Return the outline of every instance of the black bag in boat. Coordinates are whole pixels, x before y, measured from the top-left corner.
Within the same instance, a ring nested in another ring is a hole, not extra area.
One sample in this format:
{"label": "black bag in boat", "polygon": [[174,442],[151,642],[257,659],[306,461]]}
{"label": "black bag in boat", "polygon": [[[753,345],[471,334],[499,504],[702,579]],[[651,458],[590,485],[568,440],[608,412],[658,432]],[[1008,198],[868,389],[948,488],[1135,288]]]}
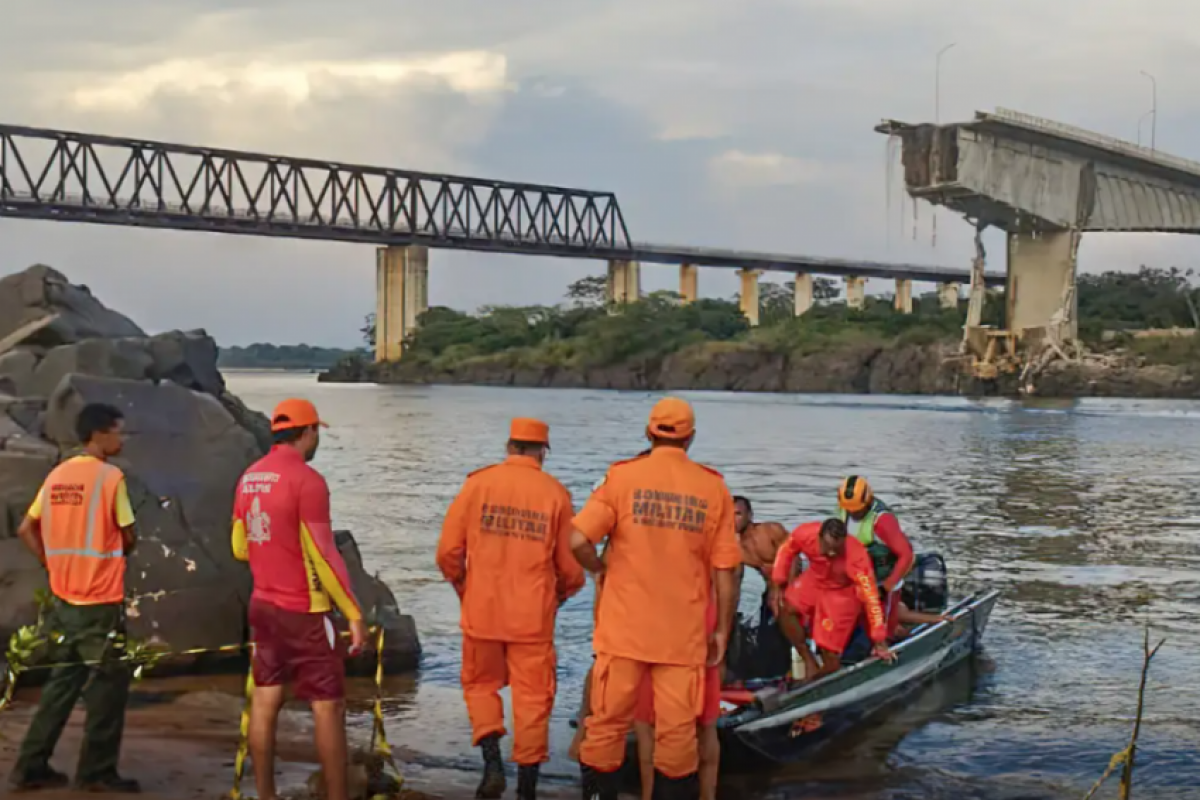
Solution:
{"label": "black bag in boat", "polygon": [[791,645],[783,634],[770,610],[766,592],[763,594],[757,624],[753,624],[753,618],[739,614],[734,624],[726,659],[726,682],[776,678],[789,674],[791,667]]}
{"label": "black bag in boat", "polygon": [[945,562],[941,555],[936,553],[925,553],[917,556],[901,590],[901,599],[910,610],[927,613],[940,613],[946,609],[949,597],[947,572]]}

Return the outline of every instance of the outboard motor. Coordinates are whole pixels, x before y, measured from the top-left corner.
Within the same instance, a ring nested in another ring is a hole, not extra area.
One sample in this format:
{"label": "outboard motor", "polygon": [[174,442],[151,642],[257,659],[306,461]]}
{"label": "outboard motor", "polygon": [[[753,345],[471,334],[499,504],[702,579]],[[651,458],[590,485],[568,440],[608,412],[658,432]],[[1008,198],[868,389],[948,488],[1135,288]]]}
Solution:
{"label": "outboard motor", "polygon": [[913,567],[905,580],[901,590],[901,599],[910,610],[926,613],[940,613],[946,609],[949,601],[948,580],[945,562],[941,555],[936,553],[923,553],[915,558]]}

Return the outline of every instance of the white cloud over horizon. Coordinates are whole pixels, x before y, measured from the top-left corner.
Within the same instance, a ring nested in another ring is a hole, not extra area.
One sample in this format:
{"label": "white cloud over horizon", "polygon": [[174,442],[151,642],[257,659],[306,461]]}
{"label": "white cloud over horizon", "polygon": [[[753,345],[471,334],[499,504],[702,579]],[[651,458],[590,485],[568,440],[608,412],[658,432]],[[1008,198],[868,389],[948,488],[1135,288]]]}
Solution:
{"label": "white cloud over horizon", "polygon": [[[871,129],[884,116],[925,122],[933,117],[935,53],[951,41],[941,71],[941,117],[945,121],[1002,105],[1133,140],[1151,101],[1147,71],[1158,79],[1157,147],[1182,156],[1200,158],[1200,100],[1190,90],[1200,76],[1200,7],[1182,0],[1031,2],[984,5],[935,0],[764,0],[738,5],[719,0],[610,0],[602,4],[516,0],[502,4],[368,0],[333,6],[313,0],[182,0],[169,4],[124,0],[88,5],[62,0],[15,0],[0,30],[0,121],[433,171],[614,190],[634,238],[645,241],[966,266],[972,255],[969,226],[942,210],[934,246],[931,208],[901,201],[899,169],[887,170],[887,140]],[[362,316],[373,307],[373,252],[364,246],[0,220],[0,271],[49,262],[149,329],[205,327],[227,345],[258,340],[352,345]],[[604,269],[596,263],[435,251],[431,256],[431,303],[469,309],[490,303],[555,302],[572,279]],[[1086,237],[1079,258],[1086,271],[1192,264],[1200,250],[1189,237],[1109,235]],[[701,293],[727,297],[737,290],[733,274],[709,269],[701,274]],[[675,269],[643,266],[644,288],[675,288]],[[1002,240],[989,233],[992,268],[1002,268]]]}

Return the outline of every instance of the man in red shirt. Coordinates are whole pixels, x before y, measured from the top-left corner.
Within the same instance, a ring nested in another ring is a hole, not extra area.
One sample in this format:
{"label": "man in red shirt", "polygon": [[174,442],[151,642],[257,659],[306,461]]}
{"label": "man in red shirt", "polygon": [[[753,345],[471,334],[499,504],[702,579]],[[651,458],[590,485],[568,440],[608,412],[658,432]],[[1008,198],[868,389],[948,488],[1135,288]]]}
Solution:
{"label": "man in red shirt", "polygon": [[[823,523],[811,522],[798,526],[779,549],[772,574],[773,584],[784,589],[784,601],[798,616],[821,652],[821,667],[817,674],[808,676],[811,680],[834,672],[841,667],[841,656],[865,610],[869,636],[874,644],[874,656],[892,661],[896,658],[887,646],[887,626],[876,587],[875,575],[867,551],[858,540],[847,536],[845,525],[838,519],[827,519]],[[800,554],[807,558],[809,566],[797,579],[791,580],[792,565]]]}
{"label": "man in red shirt", "polygon": [[847,527],[848,535],[857,540],[865,547],[871,559],[890,631],[894,632],[900,623],[899,594],[895,589],[913,567],[914,555],[912,545],[900,527],[897,517],[882,501],[875,497],[869,483],[861,476],[851,475],[842,482],[838,492],[838,517]]}
{"label": "man in red shirt", "polygon": [[254,585],[249,612],[253,650],[253,675],[256,686],[252,700],[249,737],[259,799],[275,800],[274,755],[277,719],[284,700],[283,685],[292,682],[296,698],[310,702],[314,715],[316,745],[327,788],[327,800],[348,800],[344,694],[344,652],[330,615],[335,606],[349,622],[353,654],[365,646],[367,630],[344,563],[335,545],[331,522],[329,489],[323,477],[309,465],[320,444],[319,428],[325,426],[311,401],[290,398],[277,405],[271,421],[275,444],[269,453],[246,471],[239,482],[234,507],[232,546],[236,558],[249,562]]}

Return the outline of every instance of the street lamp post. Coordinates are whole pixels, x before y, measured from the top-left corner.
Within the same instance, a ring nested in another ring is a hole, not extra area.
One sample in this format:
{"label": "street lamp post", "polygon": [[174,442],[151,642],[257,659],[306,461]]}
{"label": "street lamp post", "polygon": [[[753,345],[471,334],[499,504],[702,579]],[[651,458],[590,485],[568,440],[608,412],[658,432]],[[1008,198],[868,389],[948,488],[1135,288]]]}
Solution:
{"label": "street lamp post", "polygon": [[956,46],[956,43],[950,43],[939,50],[936,57],[935,76],[935,124],[940,124],[940,68],[943,55],[952,48]]}
{"label": "street lamp post", "polygon": [[1157,84],[1155,76],[1142,69],[1141,74],[1150,80],[1152,87],[1152,108],[1150,113],[1152,117],[1151,128],[1151,148],[1152,152],[1156,150],[1157,105]]}
{"label": "street lamp post", "polygon": [[1137,143],[1140,147],[1142,143],[1142,135],[1143,123],[1154,114],[1153,110],[1150,110],[1141,115],[1138,121]]}

